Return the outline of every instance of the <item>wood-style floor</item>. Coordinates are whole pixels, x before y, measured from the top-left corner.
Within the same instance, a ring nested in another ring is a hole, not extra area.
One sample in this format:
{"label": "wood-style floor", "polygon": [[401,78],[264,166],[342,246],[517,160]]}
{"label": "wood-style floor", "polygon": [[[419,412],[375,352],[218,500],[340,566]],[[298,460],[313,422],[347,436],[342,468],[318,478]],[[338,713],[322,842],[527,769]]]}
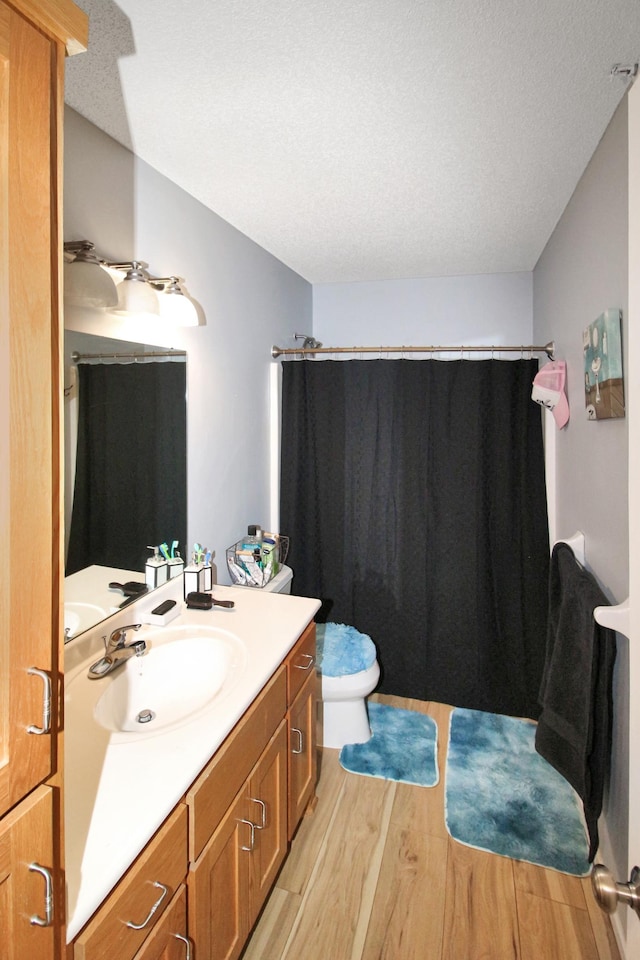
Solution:
{"label": "wood-style floor", "polygon": [[590,882],[466,847],[448,837],[444,821],[444,768],[450,706],[378,695],[380,701],[429,713],[438,722],[439,785],[428,789],[349,774],[338,765],[338,750],[322,750],[316,811],[302,821],[287,860],[243,956],[243,960],[445,960],[620,960],[608,917],[600,911],[591,895]]}

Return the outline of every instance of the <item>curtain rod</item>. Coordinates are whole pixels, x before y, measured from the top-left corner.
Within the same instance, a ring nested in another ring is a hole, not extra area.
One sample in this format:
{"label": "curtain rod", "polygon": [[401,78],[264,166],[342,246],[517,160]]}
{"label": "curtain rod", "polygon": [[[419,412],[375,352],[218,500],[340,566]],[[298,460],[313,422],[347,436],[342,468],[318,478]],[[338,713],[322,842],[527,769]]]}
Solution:
{"label": "curtain rod", "polygon": [[172,350],[167,351],[154,351],[139,353],[103,353],[81,354],[75,351],[71,354],[71,360],[75,363],[81,362],[87,360],[118,360],[122,359],[133,360],[140,360],[163,357],[187,357],[187,351]]}
{"label": "curtain rod", "polygon": [[281,356],[294,355],[338,354],[343,353],[440,353],[495,352],[546,353],[549,359],[554,360],[555,344],[553,340],[543,346],[529,345],[452,346],[396,346],[346,347],[288,348],[281,348],[274,345],[271,350],[271,356],[275,359]]}

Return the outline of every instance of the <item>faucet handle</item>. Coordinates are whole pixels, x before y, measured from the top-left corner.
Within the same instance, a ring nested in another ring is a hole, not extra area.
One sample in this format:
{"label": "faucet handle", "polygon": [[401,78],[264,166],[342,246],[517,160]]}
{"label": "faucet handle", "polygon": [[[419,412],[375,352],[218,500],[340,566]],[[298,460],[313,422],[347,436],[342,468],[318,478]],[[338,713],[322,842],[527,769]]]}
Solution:
{"label": "faucet handle", "polygon": [[105,647],[107,650],[111,649],[115,646],[120,646],[125,644],[127,631],[133,630],[138,631],[143,624],[139,623],[119,627],[113,630],[107,642],[105,637]]}

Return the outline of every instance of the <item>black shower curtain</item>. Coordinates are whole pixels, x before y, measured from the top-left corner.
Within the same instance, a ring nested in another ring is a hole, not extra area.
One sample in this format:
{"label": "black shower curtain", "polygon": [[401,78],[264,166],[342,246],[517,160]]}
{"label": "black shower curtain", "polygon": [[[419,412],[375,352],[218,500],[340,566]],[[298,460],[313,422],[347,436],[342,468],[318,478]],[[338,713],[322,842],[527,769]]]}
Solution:
{"label": "black shower curtain", "polygon": [[66,569],[67,576],[93,563],[144,572],[145,559],[151,555],[148,546],[178,539],[183,557],[186,546],[186,364],[181,362],[156,362],[120,364],[79,364],[79,416],[74,497]]}
{"label": "black shower curtain", "polygon": [[530,397],[537,360],[423,361],[400,360],[293,362],[284,363],[281,471],[281,531],[289,536],[294,593],[322,598],[321,618],[350,623],[371,636],[378,648],[383,692],[495,712],[536,718],[545,643],[549,552],[541,413]]}

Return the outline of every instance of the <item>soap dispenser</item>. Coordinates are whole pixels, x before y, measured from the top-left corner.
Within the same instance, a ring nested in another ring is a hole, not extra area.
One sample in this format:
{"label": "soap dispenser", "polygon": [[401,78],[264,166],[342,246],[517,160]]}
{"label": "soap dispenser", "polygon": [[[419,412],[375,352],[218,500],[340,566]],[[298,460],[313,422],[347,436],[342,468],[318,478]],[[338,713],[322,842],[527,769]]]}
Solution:
{"label": "soap dispenser", "polygon": [[148,549],[153,551],[153,556],[147,559],[145,567],[145,581],[148,588],[153,589],[165,583],[168,578],[168,565],[166,560],[160,554],[159,546],[148,546]]}

